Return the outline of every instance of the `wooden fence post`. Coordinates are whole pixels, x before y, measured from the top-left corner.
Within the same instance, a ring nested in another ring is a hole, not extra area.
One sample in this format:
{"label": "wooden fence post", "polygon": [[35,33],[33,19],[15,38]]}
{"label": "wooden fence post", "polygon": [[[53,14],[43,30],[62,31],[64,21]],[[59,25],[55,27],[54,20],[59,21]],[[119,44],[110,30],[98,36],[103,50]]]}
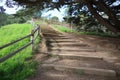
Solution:
{"label": "wooden fence post", "polygon": [[40,27],[41,26],[37,25],[37,33],[40,38]]}
{"label": "wooden fence post", "polygon": [[39,38],[41,35],[40,36],[41,33],[40,26],[38,26],[38,32]]}
{"label": "wooden fence post", "polygon": [[31,48],[33,53],[34,49],[34,30],[32,30],[31,33],[31,40],[30,38],[31,42]]}

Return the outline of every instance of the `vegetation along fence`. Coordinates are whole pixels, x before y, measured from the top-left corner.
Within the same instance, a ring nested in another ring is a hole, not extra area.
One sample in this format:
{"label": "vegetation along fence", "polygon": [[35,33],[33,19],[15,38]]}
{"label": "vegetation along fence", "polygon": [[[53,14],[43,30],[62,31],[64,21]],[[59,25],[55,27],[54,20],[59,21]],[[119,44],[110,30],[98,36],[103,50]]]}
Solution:
{"label": "vegetation along fence", "polygon": [[[31,30],[31,33],[21,38],[11,42],[2,46],[0,46],[0,50],[9,46],[14,45],[14,44],[23,40],[27,38],[30,38],[30,42],[25,44],[25,45],[18,49],[13,52],[12,52],[5,56],[1,58],[0,59],[0,63],[4,62],[5,61],[13,56],[27,47],[31,45],[32,51],[34,50],[34,43],[37,37],[40,36],[40,26],[37,26],[35,29]],[[36,33],[37,33],[37,34],[36,35]]]}

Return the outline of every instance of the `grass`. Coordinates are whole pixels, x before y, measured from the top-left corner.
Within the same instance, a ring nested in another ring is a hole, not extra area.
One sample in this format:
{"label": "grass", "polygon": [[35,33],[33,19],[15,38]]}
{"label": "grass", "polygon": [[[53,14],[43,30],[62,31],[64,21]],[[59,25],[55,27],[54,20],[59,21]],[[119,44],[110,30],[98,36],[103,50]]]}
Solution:
{"label": "grass", "polygon": [[53,26],[58,30],[62,32],[74,32],[72,30],[66,27],[59,25],[51,25]]}
{"label": "grass", "polygon": [[118,37],[116,35],[112,35],[112,34],[105,33],[93,32],[85,32],[83,31],[78,33],[81,34],[94,35],[104,37],[114,37],[112,38]]}
{"label": "grass", "polygon": [[39,24],[37,25],[45,23],[47,23],[43,20],[37,20],[36,19],[35,24]]}
{"label": "grass", "polygon": [[81,34],[92,35],[104,37],[115,37],[113,38],[117,37],[117,36],[106,33],[102,33],[94,32],[89,32],[81,31],[79,32],[73,31],[70,29],[66,27],[59,25],[53,25],[56,29],[62,32],[73,32],[77,34]]}
{"label": "grass", "polygon": [[[32,59],[32,55],[33,57],[30,45],[29,47],[28,47],[20,52],[16,54],[16,55],[2,63],[0,63],[0,80],[23,80],[30,75],[32,75],[34,71],[35,64]],[[20,38],[25,36],[30,33],[31,29],[32,26],[29,24],[12,24],[10,25],[4,26],[1,28],[0,29],[0,46],[4,45],[5,44]],[[26,39],[25,39],[13,45],[8,47],[1,50],[0,51],[0,58],[4,56],[13,51],[14,51],[24,45],[30,41],[30,39],[28,38]],[[40,39],[37,39],[37,43],[39,40]]]}

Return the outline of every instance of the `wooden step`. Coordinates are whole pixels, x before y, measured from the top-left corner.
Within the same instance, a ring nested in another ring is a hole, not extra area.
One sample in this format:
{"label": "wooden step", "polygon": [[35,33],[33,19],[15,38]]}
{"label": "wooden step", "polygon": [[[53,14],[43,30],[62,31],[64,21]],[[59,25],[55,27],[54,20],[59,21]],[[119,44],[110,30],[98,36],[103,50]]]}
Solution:
{"label": "wooden step", "polygon": [[61,46],[59,47],[66,46],[89,46],[87,44],[79,43],[75,43],[68,42],[64,43],[50,43],[51,46],[59,46],[57,47]]}
{"label": "wooden step", "polygon": [[94,54],[94,55],[87,53],[89,54],[86,54],[82,53],[84,54],[80,53],[79,54],[77,53],[78,54],[72,53],[54,53],[56,52],[52,53],[54,52],[49,52],[49,55],[56,56],[58,56],[63,59],[70,59],[74,60],[72,59],[81,60],[87,60],[85,59],[90,60],[103,60],[103,57],[101,57],[97,55]]}
{"label": "wooden step", "polygon": [[94,47],[86,46],[54,46],[49,48],[56,49],[96,49]]}
{"label": "wooden step", "polygon": [[68,37],[64,37],[58,36],[59,37],[56,36],[48,37],[50,36],[44,38],[49,39],[72,39]]}
{"label": "wooden step", "polygon": [[55,70],[51,69],[53,70],[49,69],[45,69],[41,68],[39,72],[41,72],[41,74],[33,76],[33,77],[28,80],[42,80],[40,79],[45,80],[116,80],[116,78],[112,77],[107,77],[99,76],[85,75],[81,75],[81,73],[73,73],[65,71],[61,71]]}
{"label": "wooden step", "polygon": [[48,53],[55,54],[64,54],[77,55],[88,55],[95,56],[99,56],[100,53],[101,55],[101,52],[76,52],[78,51],[74,52],[62,51],[51,51]]}
{"label": "wooden step", "polygon": [[92,49],[52,49],[52,48],[48,50],[53,51],[64,51],[73,52],[77,52],[75,51],[80,52],[96,52],[96,50]]}
{"label": "wooden step", "polygon": [[53,38],[49,38],[48,40],[55,41],[53,40],[58,41],[65,41],[63,40],[68,41],[66,40],[70,41],[68,40],[75,41],[80,41],[73,38],[55,38],[57,39]]}
{"label": "wooden step", "polygon": [[[86,60],[88,59],[84,60],[77,60],[73,59],[75,60],[67,59],[62,59],[58,57],[52,57],[44,61],[45,64],[49,64],[60,65],[68,66],[72,67],[70,66],[75,67],[84,67],[88,68],[86,67],[91,68],[105,69],[112,69],[113,67],[111,66],[114,66],[109,63],[105,61],[101,60]],[[101,66],[101,64],[102,64],[102,65]]]}
{"label": "wooden step", "polygon": [[76,46],[72,47],[67,46],[69,47],[64,46],[66,47],[62,46],[64,47],[51,47],[48,49],[53,50],[54,50],[58,51],[56,50],[60,51],[58,50],[63,51],[77,51],[75,52],[83,51],[87,51],[93,52],[97,51],[93,48],[89,47],[80,47],[82,46],[74,47]]}
{"label": "wooden step", "polygon": [[57,37],[64,37],[66,36],[55,34],[42,34],[46,37],[54,37],[52,38]]}
{"label": "wooden step", "polygon": [[82,42],[73,40],[65,40],[67,41],[64,40],[59,41],[61,40],[58,41],[54,41],[56,40],[52,41],[48,40],[51,44],[78,44],[89,45]]}
{"label": "wooden step", "polygon": [[92,75],[105,76],[112,77],[116,77],[116,72],[114,70],[100,69],[95,68],[81,67],[75,67],[62,65],[48,64],[42,64],[42,67],[47,68],[56,69],[54,70],[62,71],[66,71],[75,72],[82,73],[82,75],[87,74]]}
{"label": "wooden step", "polygon": [[83,46],[56,46],[50,47],[48,48],[57,49],[94,49],[96,48],[92,47],[85,45],[87,46],[81,45]]}
{"label": "wooden step", "polygon": [[63,42],[78,42],[76,41],[71,39],[65,40],[67,39],[59,40],[61,39],[57,40],[56,40],[50,39],[52,40],[48,40],[53,43],[58,42],[58,43]]}
{"label": "wooden step", "polygon": [[56,36],[64,36],[59,33],[54,34],[56,33],[43,33],[43,35],[47,35],[45,36],[49,35]]}

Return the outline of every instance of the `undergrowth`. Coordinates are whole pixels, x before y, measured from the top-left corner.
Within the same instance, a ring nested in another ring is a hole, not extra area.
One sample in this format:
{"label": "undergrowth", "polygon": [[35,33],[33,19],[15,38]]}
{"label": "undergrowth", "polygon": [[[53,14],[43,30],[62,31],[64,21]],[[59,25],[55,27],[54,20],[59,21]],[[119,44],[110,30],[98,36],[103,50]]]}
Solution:
{"label": "undergrowth", "polygon": [[104,37],[115,37],[113,38],[118,37],[116,35],[105,33],[93,32],[89,32],[85,31],[87,32],[83,31],[80,31],[78,32],[74,30],[72,30],[69,28],[59,25],[53,25],[53,27],[54,27],[58,30],[62,32],[70,32],[78,34],[81,34],[92,35]]}
{"label": "undergrowth", "polygon": [[66,27],[59,25],[53,25],[53,27],[54,27],[60,31],[63,32],[74,32],[72,30]]}
{"label": "undergrowth", "polygon": [[82,34],[92,35],[104,37],[111,37],[116,38],[118,36],[111,34],[106,33],[94,32],[88,32],[82,31],[77,33]]}

